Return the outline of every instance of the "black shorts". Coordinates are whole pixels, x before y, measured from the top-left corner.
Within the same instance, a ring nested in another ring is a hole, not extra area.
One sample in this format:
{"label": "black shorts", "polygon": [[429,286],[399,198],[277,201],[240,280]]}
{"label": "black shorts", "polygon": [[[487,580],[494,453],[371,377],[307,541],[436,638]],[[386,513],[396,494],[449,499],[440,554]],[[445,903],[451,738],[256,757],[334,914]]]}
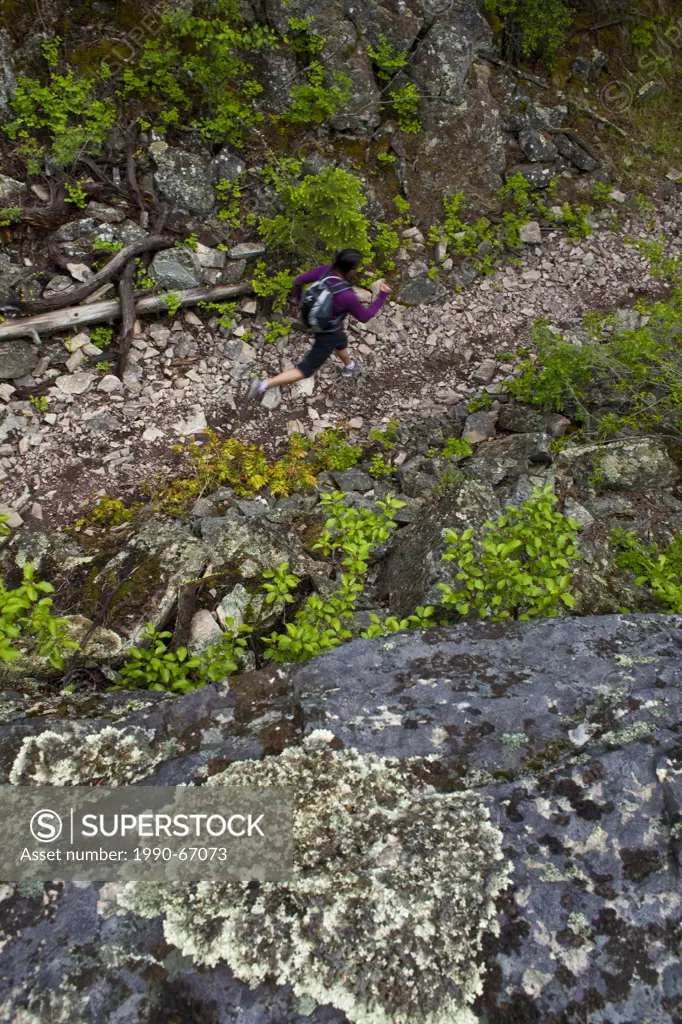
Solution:
{"label": "black shorts", "polygon": [[342,350],[348,347],[348,339],[345,333],[315,333],[313,345],[306,355],[296,368],[300,370],[306,378],[312,376],[324,363],[330,356],[334,350]]}

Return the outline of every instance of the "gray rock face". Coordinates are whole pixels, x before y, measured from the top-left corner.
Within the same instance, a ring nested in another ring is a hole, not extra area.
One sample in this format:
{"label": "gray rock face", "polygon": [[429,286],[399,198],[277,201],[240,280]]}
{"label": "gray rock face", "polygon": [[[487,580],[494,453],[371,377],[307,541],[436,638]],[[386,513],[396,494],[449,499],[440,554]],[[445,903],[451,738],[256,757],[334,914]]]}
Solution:
{"label": "gray rock face", "polygon": [[11,102],[15,94],[16,82],[12,58],[15,51],[15,45],[6,29],[0,27],[0,119],[9,119],[11,115]]}
{"label": "gray rock face", "polygon": [[382,586],[387,592],[391,613],[400,617],[411,614],[418,605],[430,605],[443,609],[440,603],[442,595],[437,585],[441,582],[454,586],[457,569],[453,563],[440,561],[447,545],[442,532],[448,528],[460,531],[498,516],[501,510],[500,503],[490,485],[469,479],[464,481],[455,495],[446,495],[424,511],[415,523],[402,530],[395,539],[382,573]]}
{"label": "gray rock face", "polygon": [[20,268],[12,263],[9,257],[0,252],[0,305],[8,305],[16,303],[17,299],[13,290],[13,286],[20,276],[22,272]]}
{"label": "gray rock face", "polygon": [[674,486],[680,477],[680,473],[668,454],[664,444],[655,438],[643,438],[630,441],[615,442],[607,447],[591,446],[568,449],[560,453],[557,459],[558,476],[564,481],[599,488],[607,488],[619,491],[641,491],[650,488],[656,490]]}
{"label": "gray rock face", "polygon": [[[337,746],[367,755],[420,758],[425,779],[438,793],[467,788],[488,804],[492,822],[500,831],[511,884],[497,901],[496,930],[486,933],[482,955],[482,990],[472,1007],[472,1021],[502,1023],[677,1021],[682,1011],[678,939],[682,916],[679,897],[680,744],[677,725],[682,708],[681,617],[655,615],[483,625],[403,633],[375,642],[357,641],[303,665],[286,666],[244,677],[235,694],[213,686],[177,701],[145,693],[149,707],[129,713],[121,693],[98,698],[101,715],[116,710],[117,727],[132,736],[144,731],[149,774],[141,784],[178,784],[220,771],[226,759],[259,758],[264,714],[286,727],[293,742],[321,728],[333,732]],[[143,920],[118,906],[116,886],[45,884],[45,890],[10,889],[1,903],[3,1008],[11,1021],[59,1010],[62,1019],[92,1024],[137,1024],[181,1013],[212,1024],[234,1024],[236,1006],[251,1024],[348,1024],[353,1018],[268,981],[253,990],[236,980],[226,965],[200,967],[164,943],[162,918]],[[54,730],[73,739],[78,735],[74,722],[40,717],[22,720],[17,708],[0,728],[3,752],[17,749],[22,727],[28,735]],[[236,710],[249,689],[262,695],[256,718],[251,721]],[[90,733],[110,724],[101,717],[86,724]],[[185,926],[185,942],[196,926],[190,915]]]}
{"label": "gray rock face", "polygon": [[8,380],[22,377],[31,373],[37,364],[39,357],[38,348],[27,341],[19,339],[8,341],[0,342],[0,380]]}
{"label": "gray rock face", "polygon": [[235,151],[228,146],[224,146],[216,156],[212,160],[211,167],[212,181],[216,183],[222,180],[227,180],[233,183],[246,168],[246,164],[242,157]]}
{"label": "gray rock face", "polygon": [[412,75],[420,91],[432,98],[438,98],[447,103],[458,104],[463,101],[465,84],[477,52],[492,46],[492,30],[474,3],[458,6],[456,13],[451,10],[447,21],[437,20],[428,31],[412,63]]}
{"label": "gray rock face", "polygon": [[519,144],[526,158],[532,162],[550,162],[556,159],[558,154],[557,147],[554,142],[540,131],[533,129],[526,129],[519,134]]}
{"label": "gray rock face", "polygon": [[495,426],[495,419],[490,413],[483,411],[478,411],[467,416],[464,427],[462,438],[473,443],[477,443],[495,437],[496,433]]}
{"label": "gray rock face", "polygon": [[499,411],[498,422],[500,429],[516,433],[522,433],[543,431],[545,428],[542,416],[534,409],[528,406],[520,405],[511,402],[502,406]]}
{"label": "gray rock face", "polygon": [[191,249],[179,247],[157,253],[150,267],[150,274],[162,287],[172,289],[188,289],[196,287],[201,283],[202,273],[201,261]]}
{"label": "gray rock face", "polygon": [[580,146],[565,136],[559,135],[556,140],[556,148],[561,155],[572,163],[581,170],[588,172],[594,170],[597,165],[597,161]]}
{"label": "gray rock face", "polygon": [[154,143],[150,149],[156,165],[154,179],[161,193],[179,209],[198,214],[209,213],[215,206],[216,200],[212,182],[211,166],[208,161],[197,155],[178,148],[169,147],[162,143]]}
{"label": "gray rock face", "polygon": [[477,478],[494,486],[506,481],[514,481],[524,474],[536,472],[542,467],[550,465],[552,461],[547,435],[543,433],[524,433],[490,441],[477,448],[475,454],[468,464],[467,471]]}
{"label": "gray rock face", "polygon": [[20,205],[26,193],[26,185],[6,175],[0,174],[0,207],[12,207]]}

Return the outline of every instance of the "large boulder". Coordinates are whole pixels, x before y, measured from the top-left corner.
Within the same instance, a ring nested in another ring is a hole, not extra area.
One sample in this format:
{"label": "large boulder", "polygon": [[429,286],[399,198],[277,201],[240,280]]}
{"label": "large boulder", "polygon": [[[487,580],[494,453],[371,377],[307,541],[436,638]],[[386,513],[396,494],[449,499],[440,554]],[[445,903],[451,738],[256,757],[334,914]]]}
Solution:
{"label": "large boulder", "polygon": [[[246,933],[242,887],[141,887],[53,882],[5,887],[2,903],[3,1014],[16,1022],[50,1016],[91,1024],[113,1020],[133,1024],[182,1016],[212,1024],[232,1024],[234,1006],[246,1011],[250,1024],[345,1024],[401,1018],[416,993],[427,1000],[413,1020],[479,1022],[677,1021],[682,1011],[678,942],[682,913],[679,897],[681,788],[679,731],[682,617],[607,617],[524,623],[470,624],[353,643],[310,662],[248,675],[233,694],[214,686],[177,700],[148,694],[148,708],[126,712],[122,694],[105,698],[118,720],[74,723],[56,715],[27,718],[15,706],[0,729],[3,757],[10,741],[13,784],[31,785],[52,768],[69,781],[89,784],[137,778],[144,786],[211,780],[216,790],[234,774],[271,779],[298,772],[309,804],[344,837],[343,863],[323,828],[311,831],[305,858],[319,914],[290,897],[283,915],[284,887],[270,887]],[[407,832],[405,814],[430,799],[434,820],[459,802],[460,810],[476,812],[466,829],[445,818],[438,870],[419,815]],[[258,741],[276,723],[287,724],[291,756],[262,760]],[[393,960],[424,942],[412,990],[396,990]],[[267,974],[299,948],[291,984],[279,984]],[[465,974],[473,982],[468,1011],[457,986],[445,982]],[[335,983],[320,987],[314,979],[332,962]],[[445,922],[454,878],[461,898]],[[309,806],[302,806],[296,822],[312,819]],[[480,866],[468,880],[462,863]],[[371,788],[377,797],[364,815],[367,797]],[[406,923],[390,909],[405,907]]]}
{"label": "large boulder", "polygon": [[514,481],[524,474],[536,474],[551,464],[552,458],[547,435],[543,433],[525,433],[484,442],[476,447],[474,457],[467,464],[467,472],[476,478],[495,486],[505,481]]}
{"label": "large boulder", "polygon": [[492,30],[476,5],[472,3],[451,8],[445,21],[437,20],[428,30],[416,52],[410,66],[410,73],[420,92],[432,99],[437,99],[450,104],[461,104],[465,98],[465,86],[476,54],[492,46]]}
{"label": "large boulder", "polygon": [[216,198],[212,182],[212,173],[210,161],[202,156],[169,146],[162,142],[152,143],[150,151],[156,165],[154,180],[160,191],[177,209],[197,214],[206,214],[212,211],[216,204]]}
{"label": "large boulder", "polygon": [[180,247],[157,253],[150,267],[150,275],[162,288],[175,289],[190,289],[200,286],[202,279],[202,267],[200,259],[191,249],[184,247]]}

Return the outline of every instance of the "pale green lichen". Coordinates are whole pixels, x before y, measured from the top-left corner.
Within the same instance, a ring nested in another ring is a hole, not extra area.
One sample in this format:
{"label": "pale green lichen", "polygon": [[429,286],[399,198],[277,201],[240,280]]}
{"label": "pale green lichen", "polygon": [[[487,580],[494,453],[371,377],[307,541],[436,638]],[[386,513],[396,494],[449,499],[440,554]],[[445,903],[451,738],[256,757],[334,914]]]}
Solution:
{"label": "pale green lichen", "polygon": [[607,749],[614,749],[619,748],[649,737],[654,729],[654,725],[646,722],[638,721],[621,729],[610,732],[603,736],[603,742]]}
{"label": "pale green lichen", "polygon": [[530,742],[528,737],[525,733],[522,732],[518,733],[503,733],[500,737],[502,743],[511,749],[517,751],[529,745]]}
{"label": "pale green lichen", "polygon": [[286,749],[280,756],[234,764],[208,781],[208,785],[294,786],[294,876],[288,883],[195,883],[166,887],[150,883],[129,883],[119,895],[121,905],[149,918],[165,912],[165,938],[196,961],[210,966],[225,960],[238,978],[254,987],[267,979],[292,986],[297,996],[339,1008],[356,1024],[472,1024],[476,1019],[468,1008],[482,988],[483,969],[479,962],[483,935],[496,929],[494,898],[508,885],[510,868],[502,858],[502,832],[490,823],[487,804],[479,794],[470,791],[440,794],[420,780],[416,769],[425,767],[424,759],[402,760],[331,748],[328,733],[309,736],[302,747]]}
{"label": "pale green lichen", "polygon": [[180,748],[174,741],[158,745],[153,743],[154,732],[137,728],[125,730],[107,727],[96,733],[88,733],[77,728],[61,733],[46,731],[24,740],[10,772],[10,782],[14,785],[47,785],[60,786],[87,785],[101,780],[110,785],[124,785],[133,783],[147,776],[158,763],[166,760]]}

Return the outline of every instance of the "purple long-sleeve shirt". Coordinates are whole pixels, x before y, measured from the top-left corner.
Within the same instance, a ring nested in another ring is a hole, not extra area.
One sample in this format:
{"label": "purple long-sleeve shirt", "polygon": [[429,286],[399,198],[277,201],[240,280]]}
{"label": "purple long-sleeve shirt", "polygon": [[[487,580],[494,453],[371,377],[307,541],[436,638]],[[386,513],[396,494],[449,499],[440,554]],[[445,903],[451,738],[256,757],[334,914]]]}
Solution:
{"label": "purple long-sleeve shirt", "polygon": [[[388,293],[381,292],[375,300],[367,307],[363,306],[351,287],[333,296],[332,312],[334,317],[343,317],[350,315],[362,323],[366,323],[378,313],[386,300]],[[326,265],[315,268],[300,275],[295,279],[293,291],[296,302],[300,300],[301,292],[304,285],[314,282],[333,273],[331,265]],[[337,275],[341,281],[341,275]]]}

